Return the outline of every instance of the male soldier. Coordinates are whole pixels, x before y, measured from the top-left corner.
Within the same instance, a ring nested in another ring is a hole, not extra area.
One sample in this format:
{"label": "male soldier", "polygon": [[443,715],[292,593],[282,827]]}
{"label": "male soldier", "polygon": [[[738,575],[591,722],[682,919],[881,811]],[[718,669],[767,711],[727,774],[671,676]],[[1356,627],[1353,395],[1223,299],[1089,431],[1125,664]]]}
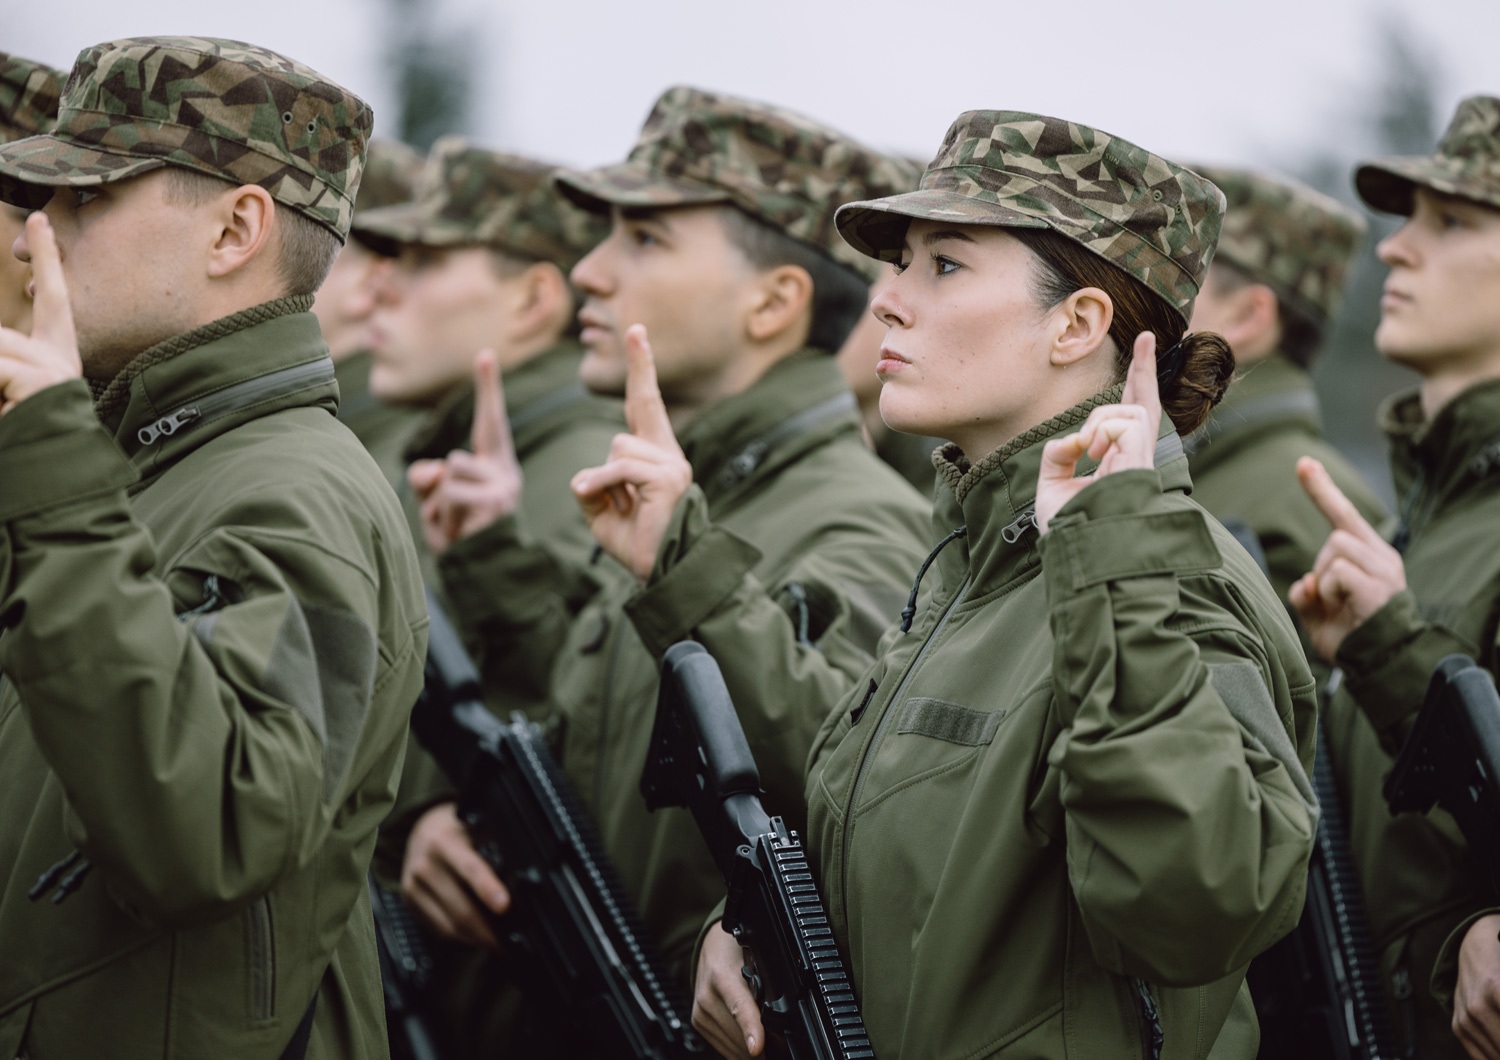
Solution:
{"label": "male soldier", "polygon": [[[62,84],[61,72],[47,66],[0,52],[0,144],[21,138],[48,132],[55,121]],[[31,325],[32,301],[30,267],[10,254],[10,247],[22,233],[28,210],[8,204],[0,204],[0,325],[28,333]]]}
{"label": "male soldier", "polygon": [[1228,207],[1218,248],[1196,303],[1191,328],[1222,334],[1234,351],[1239,376],[1206,425],[1186,440],[1195,499],[1222,521],[1241,524],[1254,534],[1264,551],[1273,587],[1283,601],[1292,583],[1309,569],[1328,534],[1327,522],[1298,485],[1293,471],[1300,456],[1316,457],[1367,520],[1377,524],[1385,517],[1379,502],[1351,465],[1321,438],[1318,402],[1308,370],[1341,299],[1346,275],[1366,228],[1363,218],[1340,203],[1299,183],[1243,170],[1204,166],[1196,168],[1224,191]]}
{"label": "male soldier", "polygon": [[[372,360],[368,350],[368,328],[375,305],[375,281],[381,263],[379,257],[356,239],[346,242],[312,304],[333,361],[340,394],[338,416],[374,457],[393,485],[399,487],[405,472],[401,452],[421,415],[413,408],[383,403],[367,389]],[[419,154],[400,141],[376,139],[371,142],[355,205],[355,221],[371,211],[411,200],[422,161]]]}
{"label": "male soldier", "polygon": [[[676,975],[685,980],[694,938],[723,891],[717,871],[685,810],[647,813],[638,788],[654,717],[660,656],[671,643],[693,636],[719,660],[758,759],[771,811],[801,820],[801,775],[807,749],[826,712],[865,668],[879,635],[898,613],[925,548],[926,503],[862,444],[855,403],[832,356],[865,308],[871,275],[856,272],[831,223],[841,203],[896,190],[886,161],[843,136],[783,109],[677,86],[659,99],[628,161],[559,179],[575,201],[611,216],[611,235],[572,271],[585,297],[581,378],[595,391],[627,394],[631,433],[616,437],[608,466],[579,473],[572,482],[605,550],[631,577],[602,589],[558,636],[549,653],[563,764],[651,934]],[[491,645],[513,590],[484,567],[483,544],[492,527],[455,542],[443,558],[443,572],[461,608],[483,606]],[[407,851],[407,890],[422,910],[453,859],[420,826]],[[603,533],[604,496],[616,496],[640,517],[634,536]],[[505,892],[478,872],[468,886],[500,913]],[[470,902],[436,912],[464,925],[483,922]],[[435,516],[464,503],[435,488],[426,503]],[[638,484],[607,478],[623,470],[665,476]]]}
{"label": "male soldier", "polygon": [[[1290,596],[1319,652],[1343,669],[1343,682],[1326,715],[1332,758],[1350,815],[1351,835],[1374,933],[1402,1038],[1426,1059],[1464,1055],[1500,1057],[1500,927],[1462,840],[1447,814],[1390,816],[1381,793],[1382,781],[1424,698],[1432,671],[1443,656],[1463,651],[1494,672],[1500,660],[1500,552],[1494,545],[1500,515],[1500,99],[1476,96],[1463,102],[1432,157],[1384,159],[1358,167],[1355,185],[1368,205],[1408,218],[1378,249],[1389,268],[1376,344],[1384,355],[1420,373],[1420,388],[1387,401],[1380,416],[1390,444],[1402,519],[1393,544],[1386,544],[1313,459],[1299,462],[1298,478],[1334,528],[1310,572],[1293,586]],[[1458,978],[1452,1020],[1443,1008]]]}
{"label": "male soldier", "polygon": [[386,1048],[366,873],[377,826],[391,803],[425,651],[425,616],[415,558],[396,499],[356,440],[336,421],[334,372],[309,305],[348,228],[372,116],[363,101],[294,60],[247,44],[203,38],[153,37],[102,43],[79,54],[53,133],[0,147],[0,199],[37,207],[16,250],[37,272],[33,334],[0,329],[0,671],[0,867],[0,1057],[384,1057]]}

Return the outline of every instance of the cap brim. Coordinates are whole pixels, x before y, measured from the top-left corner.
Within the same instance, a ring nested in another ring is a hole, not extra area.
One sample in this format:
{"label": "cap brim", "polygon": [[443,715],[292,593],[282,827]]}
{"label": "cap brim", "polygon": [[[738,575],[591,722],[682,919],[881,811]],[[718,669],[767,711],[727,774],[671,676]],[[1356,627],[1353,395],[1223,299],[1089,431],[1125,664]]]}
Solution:
{"label": "cap brim", "polygon": [[16,205],[34,208],[44,205],[52,193],[43,189],[65,186],[94,186],[131,178],[167,166],[163,159],[136,157],[107,152],[49,135],[29,137],[0,146],[0,200]]}
{"label": "cap brim", "polygon": [[561,172],[556,176],[557,186],[565,197],[579,207],[596,213],[607,212],[610,206],[631,207],[673,207],[732,201],[730,194],[723,189],[686,178],[670,177],[653,170],[642,163],[629,161],[593,170]]}
{"label": "cap brim", "polygon": [[1372,209],[1408,217],[1413,211],[1413,189],[1419,185],[1441,193],[1471,200],[1500,209],[1500,185],[1469,176],[1459,162],[1438,156],[1386,158],[1363,164],[1356,169],[1354,181],[1358,194]]}
{"label": "cap brim", "polygon": [[866,256],[889,262],[900,261],[907,228],[912,220],[946,221],[959,224],[977,224],[1007,227],[1041,228],[1054,227],[1053,221],[1012,207],[978,200],[954,191],[943,189],[920,189],[916,191],[881,199],[846,204],[837,211],[835,223],[840,235],[854,248]]}
{"label": "cap brim", "polygon": [[351,233],[355,238],[375,252],[387,256],[396,256],[402,246],[414,245],[440,247],[477,244],[482,242],[468,226],[434,217],[418,203],[403,203],[366,211],[354,218]]}

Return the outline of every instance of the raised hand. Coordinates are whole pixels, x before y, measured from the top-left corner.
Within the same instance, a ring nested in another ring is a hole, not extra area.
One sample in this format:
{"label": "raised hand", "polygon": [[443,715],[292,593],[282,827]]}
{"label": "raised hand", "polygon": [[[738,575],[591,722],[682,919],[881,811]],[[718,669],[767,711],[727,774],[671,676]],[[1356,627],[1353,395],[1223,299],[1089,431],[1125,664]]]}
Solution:
{"label": "raised hand", "polygon": [[434,555],[440,554],[456,541],[486,527],[500,517],[513,513],[520,504],[523,477],[507,418],[498,359],[492,350],[481,350],[474,359],[475,413],[471,436],[472,452],[453,450],[446,459],[416,461],[408,470],[408,480],[419,499],[425,542]]}
{"label": "raised hand", "polygon": [[31,335],[0,326],[0,414],[7,412],[25,398],[54,384],[81,377],[82,369],[68,291],[54,234],[45,213],[36,210],[26,221],[25,240],[33,273],[35,294]]}
{"label": "raised hand", "polygon": [[653,357],[644,325],[635,325],[626,330],[627,371],[625,410],[629,432],[615,435],[608,459],[602,466],[583,470],[573,477],[571,486],[598,543],[643,582],[649,577],[674,508],[692,483],[692,469],[678,444],[658,386]]}
{"label": "raised hand", "polygon": [[1296,468],[1300,483],[1333,528],[1317,557],[1313,570],[1292,585],[1289,596],[1318,652],[1332,663],[1343,639],[1407,586],[1401,554],[1384,540],[1337,487],[1319,461],[1306,457],[1299,460]]}
{"label": "raised hand", "polygon": [[[1039,533],[1045,534],[1052,518],[1070,500],[1097,479],[1123,470],[1153,467],[1161,410],[1156,371],[1155,336],[1148,331],[1138,335],[1120,404],[1095,407],[1079,431],[1045,444],[1036,495],[1035,520]],[[1100,462],[1093,474],[1075,477],[1077,463],[1086,455]]]}

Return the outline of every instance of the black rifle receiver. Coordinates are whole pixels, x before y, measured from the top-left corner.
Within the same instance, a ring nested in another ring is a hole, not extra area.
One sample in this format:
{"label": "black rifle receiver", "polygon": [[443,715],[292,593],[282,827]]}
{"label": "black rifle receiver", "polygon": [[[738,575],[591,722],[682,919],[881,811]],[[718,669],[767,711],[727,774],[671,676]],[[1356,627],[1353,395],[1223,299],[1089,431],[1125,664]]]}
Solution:
{"label": "black rifle receiver", "polygon": [[380,886],[371,875],[368,881],[376,930],[377,949],[386,1008],[388,1036],[393,1060],[442,1060],[444,1053],[437,1045],[437,1036],[420,1006],[435,967],[420,930],[398,895]]}
{"label": "black rifle receiver", "polygon": [[782,1038],[793,1060],[851,1060],[874,1057],[854,996],[852,981],[840,955],[799,838],[778,818],[768,817],[762,805],[758,771],[718,665],[700,644],[684,641],[665,652],[652,744],[640,785],[649,809],[688,807],[724,876],[728,894],[722,923],[753,955],[753,966],[744,970],[768,1031]]}
{"label": "black rifle receiver", "polygon": [[1433,674],[1425,700],[1412,730],[1383,785],[1383,794],[1393,815],[1406,812],[1425,813],[1438,804],[1454,818],[1495,893],[1500,894],[1500,699],[1492,675],[1466,655],[1456,654],[1442,659]]}
{"label": "black rifle receiver", "polygon": [[517,713],[508,725],[495,718],[482,703],[479,676],[442,608],[428,593],[430,628],[424,687],[411,719],[418,741],[435,758],[458,790],[458,811],[482,855],[509,889],[513,906],[495,924],[527,992],[526,1032],[554,1042],[561,1056],[588,1052],[653,1060],[701,1055],[705,1046],[687,1021],[687,1004],[666,973],[592,827],[535,725]]}

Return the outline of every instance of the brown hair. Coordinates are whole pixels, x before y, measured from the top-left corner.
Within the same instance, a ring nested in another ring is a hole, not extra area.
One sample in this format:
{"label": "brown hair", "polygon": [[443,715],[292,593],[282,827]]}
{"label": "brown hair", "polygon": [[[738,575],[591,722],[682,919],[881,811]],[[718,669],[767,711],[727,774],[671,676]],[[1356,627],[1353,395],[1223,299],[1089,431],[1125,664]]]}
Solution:
{"label": "brown hair", "polygon": [[[1124,379],[1132,357],[1135,338],[1145,330],[1155,334],[1159,355],[1183,338],[1186,324],[1171,305],[1128,274],[1052,229],[1008,228],[1009,232],[1032,252],[1039,266],[1032,280],[1039,302],[1051,308],[1083,288],[1097,288],[1109,296],[1115,309],[1109,333],[1116,347],[1114,374],[1116,382]],[[1201,425],[1226,391],[1236,366],[1228,342],[1213,332],[1197,332],[1188,337],[1180,349],[1182,367],[1161,393],[1162,406],[1179,432],[1186,435]]]}

